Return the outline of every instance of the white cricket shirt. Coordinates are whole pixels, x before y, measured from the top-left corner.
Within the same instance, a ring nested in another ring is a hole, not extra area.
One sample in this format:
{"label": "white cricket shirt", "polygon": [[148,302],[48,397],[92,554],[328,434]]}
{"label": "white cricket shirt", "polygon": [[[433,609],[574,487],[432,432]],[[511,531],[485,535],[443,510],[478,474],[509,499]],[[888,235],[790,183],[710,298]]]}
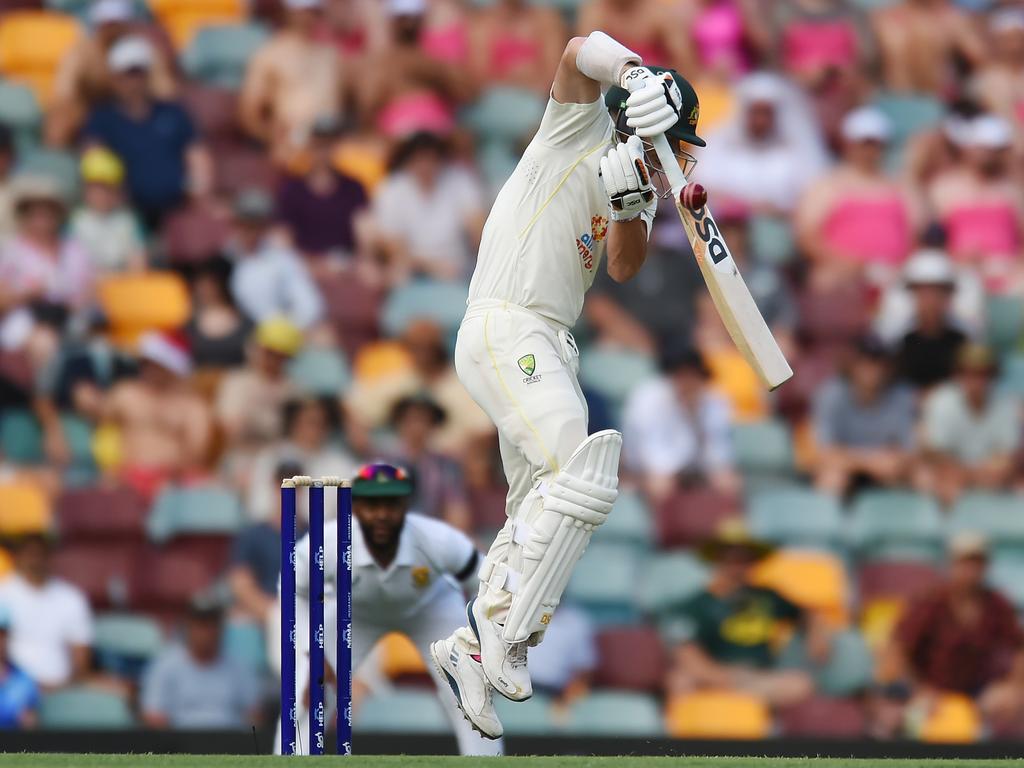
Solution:
{"label": "white cricket shirt", "polygon": [[600,159],[613,144],[613,125],[601,98],[589,104],[561,104],[550,97],[540,127],[512,174],[498,194],[484,228],[477,263],[470,287],[469,302],[496,299],[527,308],[567,328],[572,327],[582,311],[585,292],[590,288],[605,251],[609,205],[599,174]]}
{"label": "white cricket shirt", "polygon": [[[466,535],[444,522],[415,513],[409,513],[406,517],[395,558],[387,568],[380,568],[367,548],[358,522],[353,518],[353,613],[355,622],[385,623],[415,616],[441,595],[450,592],[462,592],[462,581],[476,578],[478,562],[476,547]],[[325,524],[325,595],[334,598],[337,567],[337,521],[331,520]],[[296,592],[303,597],[308,597],[309,539],[307,534],[297,545]]]}

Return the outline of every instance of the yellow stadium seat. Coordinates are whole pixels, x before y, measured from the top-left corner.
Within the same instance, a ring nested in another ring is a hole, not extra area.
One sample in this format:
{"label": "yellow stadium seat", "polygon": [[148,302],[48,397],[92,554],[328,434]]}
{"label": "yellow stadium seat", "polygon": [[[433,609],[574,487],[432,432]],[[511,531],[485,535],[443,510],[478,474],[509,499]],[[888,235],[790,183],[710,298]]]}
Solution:
{"label": "yellow stadium seat", "polygon": [[897,598],[877,598],[864,605],[861,612],[860,623],[861,632],[870,648],[877,650],[885,647],[900,619],[905,608],[905,602]]}
{"label": "yellow stadium seat", "polygon": [[0,536],[14,536],[48,532],[52,525],[52,519],[49,500],[40,488],[28,482],[16,481],[0,484]]}
{"label": "yellow stadium seat", "polygon": [[118,275],[105,278],[99,284],[98,292],[100,305],[110,323],[112,340],[120,344],[131,344],[143,333],[150,330],[168,330],[178,327],[187,321],[191,311],[188,291],[184,282],[178,275],[168,272],[151,272],[137,275]]}
{"label": "yellow stadium seat", "polygon": [[965,695],[947,693],[940,696],[921,729],[919,736],[922,741],[937,743],[967,743],[976,741],[980,737],[982,725],[980,715],[973,701]]}
{"label": "yellow stadium seat", "polygon": [[727,80],[719,78],[706,77],[701,79],[694,83],[700,102],[700,126],[703,131],[710,134],[733,114],[737,102],[736,93]]}
{"label": "yellow stadium seat", "polygon": [[666,712],[666,729],[669,736],[678,738],[715,739],[760,739],[768,736],[771,728],[771,718],[766,702],[750,694],[725,690],[709,690],[675,696],[668,701]]}
{"label": "yellow stadium seat", "polygon": [[40,105],[46,106],[50,96],[55,75],[62,58],[81,33],[81,28],[74,18],[63,14],[41,11],[16,11],[0,17],[0,75],[12,81],[24,84],[32,88]]}
{"label": "yellow stadium seat", "polygon": [[0,580],[2,580],[13,571],[13,561],[9,553],[4,549],[0,547]]}
{"label": "yellow stadium seat", "polygon": [[711,372],[711,384],[730,400],[736,420],[743,422],[757,422],[768,418],[767,404],[763,387],[754,371],[735,348],[722,348],[705,353],[705,360]]}
{"label": "yellow stadium seat", "polygon": [[808,550],[782,550],[773,554],[757,565],[752,575],[752,582],[758,585],[771,588],[806,609],[818,612],[839,626],[845,626],[848,622],[849,594],[845,570],[841,561],[830,553]]}
{"label": "yellow stadium seat", "polygon": [[150,0],[149,4],[153,13],[167,31],[176,48],[180,51],[187,47],[195,34],[201,27],[209,25],[238,23],[245,20],[246,10],[244,0]]}
{"label": "yellow stadium seat", "polygon": [[404,634],[393,632],[381,639],[381,669],[390,680],[406,675],[414,675],[427,674],[427,669],[417,649],[410,639]]}
{"label": "yellow stadium seat", "polygon": [[333,155],[334,166],[338,171],[358,180],[370,194],[387,174],[386,153],[383,148],[376,144],[354,140],[346,140],[341,143]]}
{"label": "yellow stadium seat", "polygon": [[359,352],[354,363],[354,374],[356,381],[365,382],[405,374],[413,370],[412,361],[408,353],[400,343],[393,341],[381,341],[366,345]]}

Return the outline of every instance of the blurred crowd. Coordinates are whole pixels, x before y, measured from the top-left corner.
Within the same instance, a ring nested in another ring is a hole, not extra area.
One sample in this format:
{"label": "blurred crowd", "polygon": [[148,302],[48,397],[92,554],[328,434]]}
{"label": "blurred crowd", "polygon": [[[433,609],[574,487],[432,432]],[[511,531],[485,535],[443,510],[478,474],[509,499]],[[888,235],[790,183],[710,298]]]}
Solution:
{"label": "blurred crowd", "polygon": [[[623,430],[622,498],[581,564],[544,644],[530,655],[538,697],[505,713],[507,730],[691,737],[860,736],[956,741],[1024,735],[1024,419],[1024,4],[1013,0],[546,0],[0,0],[0,728],[80,725],[235,728],[275,717],[265,635],[279,572],[277,489],[282,475],[348,475],[362,461],[380,457],[410,468],[416,480],[416,509],[472,533],[484,549],[503,520],[505,488],[494,429],[456,379],[451,352],[486,211],[539,121],[554,70],[568,36],[602,28],[652,62],[675,67],[694,82],[701,104],[697,180],[706,186],[722,233],[797,375],[776,393],[764,391],[719,322],[671,205],[661,206],[646,266],[630,284],[598,277],[577,330],[592,427]],[[359,727],[432,728],[415,690],[428,678],[406,642],[396,636],[383,645],[362,677]]]}

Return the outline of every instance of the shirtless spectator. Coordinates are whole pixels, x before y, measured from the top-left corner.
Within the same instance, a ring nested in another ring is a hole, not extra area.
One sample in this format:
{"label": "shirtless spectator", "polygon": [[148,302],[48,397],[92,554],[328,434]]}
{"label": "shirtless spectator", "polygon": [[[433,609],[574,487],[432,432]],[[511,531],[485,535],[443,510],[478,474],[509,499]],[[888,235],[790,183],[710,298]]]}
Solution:
{"label": "shirtless spectator", "polygon": [[885,283],[900,267],[914,245],[919,216],[910,191],[904,184],[889,177],[883,167],[884,152],[892,130],[887,119],[879,110],[863,106],[844,117],[841,128],[843,144],[841,161],[837,167],[810,186],[804,195],[796,213],[797,240],[812,264],[812,287],[823,289],[834,288],[852,279],[862,277],[876,283]]}
{"label": "shirtless spectator", "polygon": [[282,163],[292,162],[307,140],[310,129],[317,116],[324,113],[342,114],[346,105],[346,69],[335,47],[317,38],[323,0],[286,0],[287,15],[285,25],[250,59],[240,96],[239,107],[240,123],[247,134],[268,145],[275,160]]}
{"label": "shirtless spectator", "polygon": [[989,293],[1005,292],[1020,285],[1024,272],[1018,263],[1024,244],[1024,194],[1012,172],[1011,157],[1012,135],[1009,123],[995,115],[981,115],[965,126],[962,141],[964,149],[962,161],[935,179],[928,188],[928,202],[945,231],[948,250],[952,259],[973,266],[981,275]]}
{"label": "shirtless spectator", "polygon": [[984,44],[970,17],[951,0],[904,0],[882,8],[875,12],[874,21],[875,32],[879,40],[884,83],[888,90],[940,96],[954,83],[956,61],[962,61],[973,68],[979,66],[985,58]]}
{"label": "shirtless spectator", "polygon": [[368,57],[366,67],[357,84],[360,113],[368,125],[376,128],[388,137],[401,137],[423,130],[444,134],[450,133],[454,126],[453,108],[470,94],[471,82],[466,70],[433,57],[424,47],[426,0],[385,0],[388,19],[387,39],[384,45]]}
{"label": "shirtless spectator", "polygon": [[150,332],[143,336],[138,344],[139,374],[137,378],[123,380],[114,386],[107,397],[103,410],[104,422],[118,429],[122,459],[120,472],[123,481],[150,500],[168,482],[185,480],[202,474],[211,445],[212,421],[208,406],[191,388],[187,379],[193,367],[186,349],[168,336]]}
{"label": "shirtless spectator", "polygon": [[[114,43],[129,34],[138,30],[132,0],[98,0],[90,8],[88,18],[93,31],[91,35],[82,35],[63,57],[55,78],[51,105],[46,117],[45,140],[52,145],[63,146],[73,141],[90,108],[111,95],[111,77],[107,57]],[[176,85],[170,64],[162,51],[156,50],[148,75],[153,95],[160,99],[170,99],[174,94]]]}
{"label": "shirtless spectator", "polygon": [[977,75],[974,84],[978,96],[987,108],[1002,117],[1014,126],[1019,145],[1024,133],[1024,8],[1005,8],[996,12],[990,17],[989,26],[993,59],[988,66]]}
{"label": "shirtless spectator", "polygon": [[484,88],[494,85],[519,87],[544,94],[551,85],[551,72],[555,69],[567,36],[563,20],[553,8],[536,5],[523,0],[500,0],[480,11],[472,29],[472,63],[475,80]]}

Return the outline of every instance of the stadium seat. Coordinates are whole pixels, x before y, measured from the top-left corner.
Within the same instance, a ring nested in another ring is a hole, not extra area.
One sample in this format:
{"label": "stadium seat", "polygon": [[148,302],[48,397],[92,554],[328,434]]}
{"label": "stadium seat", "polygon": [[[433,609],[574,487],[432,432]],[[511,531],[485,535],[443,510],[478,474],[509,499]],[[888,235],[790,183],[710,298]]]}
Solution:
{"label": "stadium seat", "polygon": [[798,297],[799,323],[799,334],[814,346],[845,345],[849,340],[862,334],[868,328],[868,317],[865,286],[857,283],[844,285],[827,291],[805,291]]}
{"label": "stadium seat", "polygon": [[604,524],[595,531],[593,542],[598,543],[611,543],[634,546],[642,552],[651,549],[653,537],[653,516],[643,497],[632,489],[623,489],[619,493],[611,513]]}
{"label": "stadium seat", "polygon": [[843,631],[832,634],[830,651],[827,661],[820,665],[808,658],[804,637],[795,636],[780,653],[779,662],[781,666],[805,669],[814,676],[817,690],[825,696],[849,696],[862,692],[871,684],[874,666],[874,657],[858,631]]}
{"label": "stadium seat", "polygon": [[897,598],[905,600],[913,597],[938,584],[942,579],[941,570],[929,564],[916,561],[881,561],[868,563],[861,566],[858,573],[858,587],[860,599],[864,602],[881,598]]}
{"label": "stadium seat", "polygon": [[4,412],[0,418],[0,453],[8,460],[17,464],[36,464],[42,462],[44,458],[42,432],[38,422],[30,410],[12,409]]}
{"label": "stadium seat", "polygon": [[80,544],[64,542],[53,554],[53,572],[82,589],[94,608],[122,607],[130,603],[137,567],[138,549],[134,544],[89,542]]}
{"label": "stadium seat", "polygon": [[27,534],[44,533],[52,531],[52,518],[50,504],[43,489],[27,481],[15,480],[0,482],[0,538]]}
{"label": "stadium seat", "polygon": [[204,261],[221,251],[228,238],[228,222],[212,214],[207,207],[194,205],[182,207],[168,216],[162,226],[161,237],[166,254],[173,265],[186,265]]}
{"label": "stadium seat", "polygon": [[645,380],[656,374],[656,365],[649,356],[626,350],[597,347],[588,349],[586,354],[581,357],[580,366],[580,379],[582,384],[607,398],[616,410],[621,406],[631,391]]}
{"label": "stadium seat", "polygon": [[805,487],[790,487],[786,488],[769,488],[753,491],[749,497],[747,515],[751,530],[755,535],[778,544],[834,549],[841,547],[843,523],[839,506],[833,497]]}
{"label": "stadium seat", "polygon": [[792,227],[785,218],[764,214],[753,214],[748,222],[748,240],[754,258],[758,263],[776,266],[785,266],[793,260],[797,252]]}
{"label": "stadium seat", "polygon": [[668,701],[665,718],[668,735],[674,738],[705,739],[758,739],[768,737],[771,727],[771,718],[767,705],[760,699],[752,695],[728,690],[706,690],[671,697]]}
{"label": "stadium seat", "polygon": [[199,486],[182,488],[168,487],[159,494],[147,521],[146,528],[149,538],[155,542],[166,542],[181,535],[233,535],[244,525],[239,497],[232,490],[218,486]]}
{"label": "stadium seat", "polygon": [[266,28],[259,23],[206,25],[199,29],[193,37],[181,57],[182,68],[190,78],[212,85],[237,91],[242,84],[248,62],[253,53],[265,43],[269,36]]}
{"label": "stadium seat", "polygon": [[494,705],[499,718],[504,728],[506,735],[549,735],[557,729],[552,716],[551,707],[551,699],[547,695],[535,691],[532,697],[524,702],[513,702],[501,696],[494,697]]}
{"label": "stadium seat", "polygon": [[767,394],[755,372],[735,347],[730,345],[707,351],[703,356],[711,373],[710,386],[726,397],[730,403],[734,419],[740,423],[757,422],[765,419],[769,416]]}
{"label": "stadium seat", "polygon": [[934,743],[970,743],[979,739],[982,732],[981,716],[972,700],[965,695],[948,693],[941,695],[922,727],[918,737],[923,741]]}
{"label": "stadium seat", "polygon": [[648,626],[635,627],[607,628],[598,634],[597,639],[599,662],[594,674],[594,683],[596,687],[624,690],[632,690],[657,693],[663,688],[668,667],[667,653],[656,630]]}
{"label": "stadium seat", "polygon": [[131,343],[146,331],[174,329],[182,325],[190,315],[190,301],[186,285],[179,275],[168,272],[149,272],[144,274],[111,276],[102,279],[98,285],[99,303],[111,327],[111,333],[118,342]]}
{"label": "stadium seat", "polygon": [[138,679],[145,667],[159,652],[163,643],[163,636],[160,626],[149,617],[138,614],[122,613],[112,613],[98,616],[95,622],[93,649],[100,668],[106,671],[133,679]]}
{"label": "stadium seat", "polygon": [[263,674],[267,668],[267,650],[264,631],[263,627],[254,623],[238,621],[228,621],[225,625],[222,640],[222,649],[225,655],[242,663],[247,669],[256,674]]}
{"label": "stadium seat", "polygon": [[850,598],[844,565],[835,555],[822,551],[795,549],[778,550],[756,566],[751,577],[753,583],[773,589],[807,610],[817,612],[839,626],[847,624]]}
{"label": "stadium seat", "polygon": [[[356,271],[352,270],[318,276],[317,284],[327,305],[328,318],[340,337],[348,360],[357,359],[357,352],[379,336],[379,318],[383,299],[381,290],[377,287],[366,284]],[[357,365],[357,375],[361,374]]]}
{"label": "stadium seat", "polygon": [[134,720],[125,697],[109,691],[81,686],[46,694],[42,698],[40,709],[40,723],[43,728],[56,729],[112,729],[133,727]]}
{"label": "stadium seat", "polygon": [[943,103],[932,97],[925,95],[910,95],[903,93],[889,93],[877,96],[874,101],[874,106],[881,110],[889,119],[891,127],[887,163],[888,167],[894,169],[898,167],[904,145],[911,136],[938,123],[946,112]]}
{"label": "stadium seat", "polygon": [[277,172],[266,152],[260,149],[238,144],[226,143],[218,146],[213,158],[215,167],[215,188],[216,192],[227,197],[232,197],[245,190],[254,188],[271,189],[276,186],[278,178]]}
{"label": "stadium seat", "polygon": [[44,106],[48,104],[56,71],[64,55],[81,34],[81,27],[73,18],[57,13],[27,10],[9,13],[0,18],[0,74],[12,81],[26,85],[34,91],[39,104]]}
{"label": "stadium seat", "polygon": [[35,94],[28,86],[16,83],[0,80],[0,124],[6,125],[23,144],[34,137],[40,129],[42,116]]}
{"label": "stadium seat", "polygon": [[986,335],[988,343],[1000,356],[1005,355],[1019,346],[1024,329],[1024,302],[1019,297],[1011,295],[991,295],[986,297],[985,305],[986,313]]}
{"label": "stadium seat", "polygon": [[1024,398],[1024,354],[1018,354],[1009,355],[1003,362],[1001,378],[1000,379],[1000,389],[1013,395],[1019,398]]}
{"label": "stadium seat", "polygon": [[540,123],[544,110],[544,100],[533,91],[515,88],[497,86],[486,89],[477,102],[467,109],[463,116],[466,126],[476,134],[493,141],[501,141],[513,146],[531,137]]}
{"label": "stadium seat", "polygon": [[384,305],[381,320],[382,329],[390,336],[400,336],[411,321],[421,318],[432,319],[442,326],[448,336],[452,338],[462,320],[465,310],[468,287],[460,283],[445,283],[423,279],[412,281],[392,291]]}
{"label": "stadium seat", "polygon": [[183,84],[180,91],[180,98],[184,106],[197,125],[202,136],[216,148],[222,142],[236,139],[238,131],[237,120],[237,94],[231,90],[190,81]]}
{"label": "stadium seat", "polygon": [[984,535],[989,541],[994,554],[1024,554],[1024,500],[1019,494],[1005,493],[968,492],[957,500],[948,523],[948,531],[951,536],[961,532],[973,531]]}
{"label": "stadium seat", "polygon": [[404,677],[413,676],[420,676],[428,673],[425,663],[416,647],[407,635],[393,631],[381,639],[381,671],[391,680],[399,680]]}
{"label": "stadium seat", "polygon": [[438,698],[432,691],[418,690],[409,690],[398,688],[392,692],[373,695],[362,703],[355,712],[354,727],[359,731],[390,733],[447,733],[451,729]]}
{"label": "stadium seat", "polygon": [[654,697],[637,693],[594,692],[572,703],[565,727],[567,733],[583,735],[622,736],[660,736],[664,732],[659,707]]}
{"label": "stadium seat", "polygon": [[573,571],[564,596],[582,605],[599,625],[634,623],[638,617],[635,595],[636,579],[638,568],[638,557],[635,549],[627,546],[595,543],[589,546]]}
{"label": "stadium seat", "polygon": [[770,420],[757,423],[739,424],[733,428],[733,442],[737,467],[745,477],[758,478],[770,477],[787,478],[792,476],[794,468],[792,440],[785,424],[777,420]]}
{"label": "stadium seat", "polygon": [[9,552],[1,546],[0,548],[0,580],[4,579],[12,572],[14,567],[13,560]]}
{"label": "stadium seat", "polygon": [[789,737],[818,738],[841,738],[856,739],[864,736],[866,727],[866,718],[861,704],[854,699],[816,696],[796,705],[781,709],[778,714],[778,723],[782,735]]}
{"label": "stadium seat", "polygon": [[520,155],[507,142],[482,140],[477,148],[476,157],[476,163],[490,197],[493,198],[511,175],[517,165]]}
{"label": "stadium seat", "polygon": [[79,161],[75,154],[64,151],[41,147],[31,147],[20,154],[18,161],[18,172],[36,174],[50,178],[58,184],[61,190],[70,200],[74,200],[78,195],[80,187],[79,178]]}
{"label": "stadium seat", "polygon": [[157,613],[176,615],[184,609],[195,595],[210,587],[215,577],[215,566],[204,559],[182,552],[152,550],[140,554],[133,578],[133,604],[140,609]]}
{"label": "stadium seat", "polygon": [[850,526],[852,540],[862,556],[872,559],[911,560],[934,560],[942,554],[943,529],[939,511],[933,499],[908,491],[891,491],[873,490],[863,492],[856,497],[851,509]]}
{"label": "stadium seat", "polygon": [[1016,557],[996,557],[989,567],[988,581],[991,586],[998,590],[1013,603],[1018,613],[1024,614],[1024,561]]}
{"label": "stadium seat", "polygon": [[676,489],[670,496],[655,507],[655,527],[659,548],[669,548],[693,546],[711,537],[723,520],[735,517],[739,514],[737,499],[708,488],[690,489]]}
{"label": "stadium seat", "polygon": [[346,360],[338,350],[332,348],[307,345],[291,362],[288,367],[288,374],[292,381],[297,382],[300,389],[307,394],[337,397],[350,386],[351,380]]}
{"label": "stadium seat", "polygon": [[641,586],[637,597],[641,608],[648,614],[657,615],[681,606],[703,588],[708,578],[708,570],[702,562],[688,552],[659,553],[646,559],[642,565]]}
{"label": "stadium seat", "polygon": [[56,508],[59,532],[64,539],[79,542],[85,540],[119,540],[138,541],[144,537],[144,524],[147,511],[143,499],[128,487],[66,489],[58,499]]}
{"label": "stadium seat", "polygon": [[198,31],[204,27],[225,24],[233,24],[243,21],[246,13],[245,3],[241,0],[149,0],[150,9],[170,36],[175,46],[179,51],[187,48]]}

